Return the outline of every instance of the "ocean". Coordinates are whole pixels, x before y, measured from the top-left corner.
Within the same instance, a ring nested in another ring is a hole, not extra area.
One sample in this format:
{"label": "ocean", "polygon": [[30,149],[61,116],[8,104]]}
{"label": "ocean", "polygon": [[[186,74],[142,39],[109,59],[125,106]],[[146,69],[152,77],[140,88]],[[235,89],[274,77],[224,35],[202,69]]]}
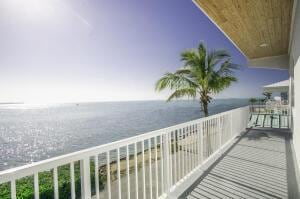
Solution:
{"label": "ocean", "polygon": [[[203,115],[200,110],[200,105],[198,101],[181,100],[168,103],[164,101],[141,101],[119,102],[79,103],[39,105],[34,106],[23,104],[0,104],[0,171],[53,157],[107,143],[140,134],[203,117]],[[210,115],[243,106],[248,105],[248,99],[216,99],[210,104],[209,109]]]}

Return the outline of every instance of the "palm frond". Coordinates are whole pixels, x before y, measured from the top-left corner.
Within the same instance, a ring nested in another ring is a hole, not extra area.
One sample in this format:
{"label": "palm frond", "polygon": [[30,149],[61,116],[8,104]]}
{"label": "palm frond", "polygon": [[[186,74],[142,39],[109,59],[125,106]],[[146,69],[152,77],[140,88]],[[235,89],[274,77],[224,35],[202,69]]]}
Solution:
{"label": "palm frond", "polygon": [[171,101],[172,99],[176,99],[184,97],[190,97],[195,98],[197,94],[197,93],[195,88],[181,88],[183,89],[178,89],[173,92],[169,97],[167,100],[167,101]]}
{"label": "palm frond", "polygon": [[209,65],[210,66],[215,66],[225,59],[230,57],[230,56],[229,52],[223,49],[218,49],[220,50],[214,50],[210,51],[209,55],[208,53],[208,59],[207,57]]}
{"label": "palm frond", "polygon": [[175,74],[182,75],[190,75],[191,73],[191,69],[187,67],[184,68],[176,70]]}
{"label": "palm frond", "polygon": [[198,86],[197,83],[198,82],[193,81],[193,79],[188,77],[184,72],[188,72],[183,70],[179,70],[174,73],[167,73],[160,79],[156,82],[155,89],[158,91],[165,90],[163,89],[170,88],[171,90],[185,87],[193,87],[193,88]]}
{"label": "palm frond", "polygon": [[201,41],[198,47],[198,53],[199,59],[203,59],[204,60],[207,54],[207,51],[204,43],[202,42]]}
{"label": "palm frond", "polygon": [[228,88],[232,83],[237,81],[237,78],[233,76],[227,76],[221,77],[223,76],[216,76],[214,80],[210,82],[210,87],[212,92],[216,94],[217,93],[218,93],[226,88]]}
{"label": "palm frond", "polygon": [[189,51],[185,51],[181,53],[181,61],[185,62],[184,63],[184,66],[186,67],[190,66],[188,67],[193,67],[199,65],[199,61],[200,61],[197,55],[194,50],[187,50]]}
{"label": "palm frond", "polygon": [[227,60],[223,63],[222,64],[217,72],[218,74],[222,76],[233,75],[235,70],[236,70],[240,69],[240,65],[236,64],[230,62],[230,60]]}

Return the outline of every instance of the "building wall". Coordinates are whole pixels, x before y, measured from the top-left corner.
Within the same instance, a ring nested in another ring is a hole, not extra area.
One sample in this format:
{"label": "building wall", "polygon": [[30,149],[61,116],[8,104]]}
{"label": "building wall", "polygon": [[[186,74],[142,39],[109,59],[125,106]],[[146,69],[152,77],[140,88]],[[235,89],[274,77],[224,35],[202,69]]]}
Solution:
{"label": "building wall", "polygon": [[295,15],[294,19],[293,34],[290,53],[290,67],[291,91],[290,95],[292,99],[293,117],[293,142],[295,149],[298,165],[300,170],[300,1],[296,2]]}

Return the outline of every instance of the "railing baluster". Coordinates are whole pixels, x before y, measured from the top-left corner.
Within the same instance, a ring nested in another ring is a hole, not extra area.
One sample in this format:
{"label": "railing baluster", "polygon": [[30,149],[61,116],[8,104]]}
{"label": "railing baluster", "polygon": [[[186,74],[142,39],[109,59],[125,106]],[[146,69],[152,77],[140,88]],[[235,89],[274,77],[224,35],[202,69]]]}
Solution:
{"label": "railing baluster", "polygon": [[142,178],[143,182],[143,198],[145,199],[146,197],[146,191],[145,176],[145,162],[144,149],[145,151],[144,144],[144,139],[142,142],[142,176],[143,180]]}
{"label": "railing baluster", "polygon": [[222,121],[221,123],[222,119],[220,115],[219,120],[219,148],[221,148],[222,144],[222,125],[221,127]]}
{"label": "railing baluster", "polygon": [[233,121],[232,112],[230,112],[230,134],[231,136],[234,135],[233,130]]}
{"label": "railing baluster", "polygon": [[168,142],[169,158],[169,167],[170,171],[169,169],[170,174],[169,189],[173,184],[173,163],[172,158],[173,160],[172,149],[172,130],[169,134],[168,132]]}
{"label": "railing baluster", "polygon": [[193,123],[192,128],[192,133],[193,131],[192,136],[192,161],[193,165],[192,163],[193,169],[194,169],[196,165],[196,158],[195,153],[196,153],[195,149],[196,143],[195,144],[196,138],[195,140],[196,132],[195,126]]}
{"label": "railing baluster", "polygon": [[54,189],[54,198],[57,199],[59,198],[58,183],[58,171],[56,166],[54,169],[53,167],[53,175]]}
{"label": "railing baluster", "polygon": [[194,170],[193,169],[193,163],[194,165],[193,158],[193,125],[191,125],[190,128],[190,171]]}
{"label": "railing baluster", "polygon": [[194,151],[193,155],[194,159],[194,168],[196,168],[198,163],[197,147],[197,140],[198,142],[197,137],[198,133],[197,130],[197,126],[196,124],[192,125],[194,126],[194,135],[193,139],[194,145]]}
{"label": "railing baluster", "polygon": [[213,133],[212,131],[213,141],[213,148],[212,153],[214,153],[216,148],[216,140],[217,126],[216,118],[215,118],[213,119],[212,120],[212,129]]}
{"label": "railing baluster", "polygon": [[165,158],[166,162],[165,167],[166,183],[166,187],[165,188],[167,192],[169,192],[170,184],[170,162],[169,145],[169,133],[167,133],[163,136],[165,137],[164,141],[165,151],[164,150],[165,154]]}
{"label": "railing baluster", "polygon": [[195,168],[196,164],[196,155],[195,157],[196,149],[195,151],[196,142],[195,144],[196,138],[195,140],[196,133],[195,126],[193,123],[192,128],[193,129],[192,132],[193,132],[192,139],[192,161],[193,159],[192,163],[193,162],[192,166],[193,164],[193,169]]}
{"label": "railing baluster", "polygon": [[194,170],[193,169],[193,125],[191,125],[190,128],[190,171]]}
{"label": "railing baluster", "polygon": [[183,136],[184,130],[185,129],[181,128],[180,133],[181,137],[180,141],[181,145],[180,143],[181,147],[180,145],[181,153],[180,163],[181,167],[181,178],[185,177],[184,176],[184,140]]}
{"label": "railing baluster", "polygon": [[213,152],[212,152],[213,154],[218,146],[217,140],[218,126],[217,118],[214,118],[212,122],[213,128],[214,144]]}
{"label": "railing baluster", "polygon": [[74,167],[74,162],[71,162],[70,165],[70,172],[71,186],[71,199],[75,199],[76,195],[75,194],[75,182]]}
{"label": "railing baluster", "polygon": [[137,144],[135,141],[134,146],[134,153],[135,169],[135,189],[136,199],[139,199],[139,194],[138,179],[138,169],[137,152],[138,154],[137,149]]}
{"label": "railing baluster", "polygon": [[218,118],[216,118],[213,120],[214,132],[214,148],[213,152],[215,152],[218,147]]}
{"label": "railing baluster", "polygon": [[127,181],[127,195],[128,199],[130,199],[130,162],[129,149],[129,145],[127,145],[126,148],[126,165]]}
{"label": "railing baluster", "polygon": [[157,143],[157,138],[159,137],[155,137],[154,141],[155,149],[155,174],[156,190],[156,198],[158,198],[158,155],[157,146],[158,148]]}
{"label": "railing baluster", "polygon": [[181,170],[182,172],[181,167],[181,151],[180,149],[181,141],[180,137],[181,129],[178,129],[177,134],[177,145],[178,149],[177,147],[178,153],[177,151],[178,157],[177,161],[178,163],[178,176],[177,174],[178,178],[178,182],[180,180],[182,176],[181,175]]}
{"label": "railing baluster", "polygon": [[109,150],[106,154],[107,158],[106,156],[107,162],[107,189],[108,199],[111,199],[111,184],[110,180],[111,182],[110,177],[110,153]]}
{"label": "railing baluster", "polygon": [[210,123],[209,129],[210,129],[211,143],[211,147],[210,156],[213,152],[214,148],[214,132],[213,119],[210,119],[209,123]]}
{"label": "railing baluster", "polygon": [[39,179],[37,171],[35,174],[34,172],[34,193],[35,199],[39,199]]}
{"label": "railing baluster", "polygon": [[164,163],[165,157],[162,155],[164,155],[163,148],[163,135],[160,135],[160,146],[161,162],[161,194],[165,193],[164,192],[164,178],[165,180],[164,175]]}
{"label": "railing baluster", "polygon": [[199,157],[199,126],[197,123],[195,124],[196,132],[195,140],[196,146],[195,145],[196,152],[195,154],[196,158],[196,167],[200,164]]}
{"label": "railing baluster", "polygon": [[212,120],[213,132],[213,137],[214,145],[212,153],[214,153],[217,147],[217,127],[218,129],[217,124],[217,118],[215,118]]}
{"label": "railing baluster", "polygon": [[117,167],[118,183],[118,198],[121,199],[122,195],[120,194],[122,194],[121,187],[121,182],[120,167],[120,148],[118,148],[117,151]]}
{"label": "railing baluster", "polygon": [[209,128],[210,140],[211,144],[210,151],[210,156],[213,152],[214,144],[213,140],[214,142],[213,135],[213,121],[211,118],[209,121]]}
{"label": "railing baluster", "polygon": [[198,127],[198,131],[199,129],[198,134],[199,139],[198,152],[199,150],[198,154],[199,158],[199,163],[202,164],[203,160],[203,130],[202,128],[203,122],[199,122]]}
{"label": "railing baluster", "polygon": [[188,136],[188,172],[192,171],[191,170],[191,127],[190,125],[189,125],[188,129],[189,127]]}
{"label": "railing baluster", "polygon": [[177,131],[178,130],[174,131],[173,146],[174,156],[173,154],[174,158],[174,182],[176,185],[177,179],[177,156],[176,158],[177,154],[177,148],[176,150],[177,146]]}
{"label": "railing baluster", "polygon": [[184,157],[185,161],[184,159],[184,175],[187,174],[188,170],[188,151],[187,153],[188,146],[187,148],[188,144],[187,138],[187,134],[188,130],[187,132],[188,127],[184,128],[184,155],[185,153]]}
{"label": "railing baluster", "polygon": [[217,119],[217,123],[216,121],[217,125],[217,127],[216,132],[217,130],[216,135],[217,147],[217,151],[220,147],[221,149],[221,141],[220,143],[221,139],[220,140],[221,136],[221,117],[220,115]]}
{"label": "railing baluster", "polygon": [[148,157],[149,161],[149,178],[150,188],[149,186],[150,190],[150,199],[152,199],[153,195],[152,186],[152,164],[151,166],[152,162],[152,156],[151,152],[152,154],[151,147],[152,149],[151,144],[151,139],[152,138],[148,139],[148,145],[149,159]]}
{"label": "railing baluster", "polygon": [[209,121],[208,119],[206,128],[207,130],[208,143],[207,154],[207,159],[210,155],[211,151],[211,132],[210,128],[211,130],[210,125],[210,119]]}
{"label": "railing baluster", "polygon": [[97,154],[94,158],[95,164],[95,182],[96,198],[98,199],[100,198],[99,187],[99,167],[98,156]]}
{"label": "railing baluster", "polygon": [[10,182],[11,188],[11,199],[16,199],[16,182],[17,181],[13,180]]}
{"label": "railing baluster", "polygon": [[217,118],[214,118],[212,121],[213,131],[213,135],[214,139],[213,137],[214,145],[212,153],[214,153],[217,147],[217,127],[218,129],[217,124]]}
{"label": "railing baluster", "polygon": [[[203,121],[201,125],[201,133],[202,131],[201,135],[200,133],[202,140],[200,139],[202,146],[201,145],[202,153],[201,151],[202,155],[202,161],[204,161],[206,157],[207,140],[206,131],[205,132],[206,125],[206,121]],[[204,144],[205,142],[205,146]]]}
{"label": "railing baluster", "polygon": [[210,140],[209,139],[208,124],[208,120],[206,120],[204,124],[205,124],[205,129],[204,127],[205,133],[206,134],[204,134],[206,138],[205,143],[205,160],[209,155],[209,147],[210,143],[209,142]]}
{"label": "railing baluster", "polygon": [[190,125],[189,128],[189,172],[193,171],[192,170],[192,125]]}
{"label": "railing baluster", "polygon": [[83,158],[85,159],[80,160],[81,178],[81,195],[83,199],[90,199],[91,197],[91,189],[90,172],[90,158],[88,157]]}
{"label": "railing baluster", "polygon": [[215,145],[214,141],[215,143],[214,135],[214,121],[212,118],[210,121],[211,136],[212,140],[211,138],[212,141],[212,144],[211,151],[210,155],[212,155],[214,151]]}
{"label": "railing baluster", "polygon": [[209,157],[211,155],[212,147],[212,131],[211,124],[211,120],[208,120],[208,127],[207,125],[208,129],[208,133],[209,141],[209,147],[210,145],[209,150],[209,154],[208,152],[209,156],[208,154]]}
{"label": "railing baluster", "polygon": [[189,137],[188,135],[189,131],[189,127],[186,127],[185,138],[185,145],[186,159],[186,163],[185,167],[186,165],[185,169],[186,169],[185,173],[186,175],[189,171],[189,150],[188,152],[189,147],[189,143],[188,141]]}

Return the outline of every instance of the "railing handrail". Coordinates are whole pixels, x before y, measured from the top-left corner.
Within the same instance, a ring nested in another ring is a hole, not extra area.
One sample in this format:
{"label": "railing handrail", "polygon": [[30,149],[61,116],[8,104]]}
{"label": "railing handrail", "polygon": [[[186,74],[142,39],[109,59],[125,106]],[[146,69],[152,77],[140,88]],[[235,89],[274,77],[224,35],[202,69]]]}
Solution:
{"label": "railing handrail", "polygon": [[71,163],[72,162],[81,160],[83,156],[88,156],[88,157],[107,152],[108,151],[123,147],[157,136],[164,134],[168,132],[173,131],[183,126],[187,126],[195,123],[202,122],[209,120],[216,117],[221,116],[240,109],[248,108],[250,106],[245,106],[222,112],[217,114],[202,118],[197,119],[183,123],[160,129],[152,131],[142,134],[120,140],[105,144],[74,152],[59,156],[40,161],[25,165],[5,170],[0,172],[0,184],[3,183],[21,178],[27,176],[32,175],[37,172],[47,171],[55,167]]}
{"label": "railing handrail", "polygon": [[282,107],[288,107],[289,109],[290,105],[286,104],[273,104],[275,105],[271,104],[273,105],[263,104],[255,104],[251,105],[251,104],[248,106],[256,107],[267,106]]}

